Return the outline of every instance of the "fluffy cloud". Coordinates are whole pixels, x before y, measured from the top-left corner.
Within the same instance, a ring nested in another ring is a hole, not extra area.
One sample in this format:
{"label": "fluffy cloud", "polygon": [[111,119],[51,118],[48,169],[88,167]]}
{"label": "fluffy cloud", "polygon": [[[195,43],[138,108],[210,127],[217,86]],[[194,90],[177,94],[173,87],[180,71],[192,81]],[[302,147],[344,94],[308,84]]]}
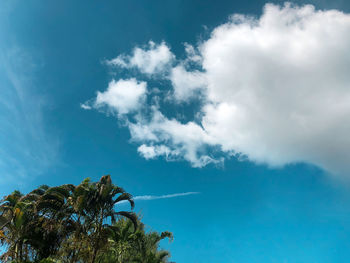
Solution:
{"label": "fluffy cloud", "polygon": [[103,92],[98,92],[95,100],[85,103],[81,105],[82,108],[88,110],[92,108],[97,108],[107,107],[114,112],[116,112],[119,114],[125,114],[137,111],[143,104],[145,99],[147,83],[145,82],[139,82],[133,78],[125,80],[122,79],[117,81],[113,80],[109,83],[107,90]]}
{"label": "fluffy cloud", "polygon": [[167,160],[169,156],[174,155],[174,152],[169,149],[170,148],[164,145],[155,146],[151,145],[149,146],[145,144],[142,144],[142,145],[138,147],[138,152],[146,159],[152,159],[158,156],[160,156],[165,155],[167,158]]}
{"label": "fluffy cloud", "polygon": [[204,116],[202,120],[203,128],[215,138],[224,151],[233,150],[244,154],[252,161],[276,166],[303,161],[316,164],[326,169],[338,172],[344,169],[350,168],[347,161],[350,156],[350,141],[347,135],[350,131],[347,119],[350,114],[350,76],[347,71],[350,66],[349,48],[350,44],[350,15],[333,10],[329,11],[315,11],[314,6],[294,7],[288,4],[283,7],[267,4],[259,20],[237,15],[232,17],[231,21],[215,29],[209,40],[203,43],[200,48],[203,59],[203,67],[207,80],[207,97],[211,103],[203,107]]}
{"label": "fluffy cloud", "polygon": [[118,66],[124,68],[132,68],[134,67],[139,69],[142,73],[149,74],[159,73],[165,70],[169,65],[174,58],[174,56],[171,52],[168,46],[163,42],[157,46],[154,42],[150,41],[149,44],[149,48],[146,50],[137,47],[133,50],[133,54],[130,56],[121,55],[114,59],[108,61],[108,64]]}
{"label": "fluffy cloud", "polygon": [[213,144],[212,138],[197,124],[193,122],[189,122],[184,124],[175,119],[169,119],[155,108],[153,108],[151,120],[143,121],[138,121],[135,123],[129,123],[129,127],[133,142],[146,143],[140,146],[138,150],[145,158],[149,159],[163,155],[169,160],[175,160],[181,157],[188,161],[195,167],[201,167],[206,165],[209,163],[218,163],[219,161],[214,159],[206,154],[204,144]]}
{"label": "fluffy cloud", "polygon": [[[198,167],[211,163],[220,161],[219,155],[241,155],[254,162],[276,167],[298,162],[308,162],[335,173],[348,172],[350,155],[350,125],[348,120],[350,115],[350,44],[350,15],[334,10],[319,11],[310,5],[300,7],[286,4],[282,7],[267,3],[260,18],[238,15],[233,15],[228,22],[215,28],[209,38],[195,47],[186,44],[187,59],[177,62],[164,42],[159,45],[152,44],[149,50],[135,49],[132,56],[118,57],[113,64],[123,67],[135,66],[143,73],[149,74],[156,73],[171,61],[174,66],[165,74],[159,77],[169,81],[173,89],[173,100],[167,101],[176,105],[178,101],[192,102],[199,89],[202,97],[202,104],[195,120],[185,123],[166,117],[166,108],[157,109],[153,108],[151,118],[143,118],[139,116],[135,122],[128,122],[132,139],[141,145],[138,150],[145,158],[154,158],[161,155],[187,159],[194,166]],[[165,50],[167,59],[154,60],[146,57],[160,47]],[[135,57],[144,58],[136,61],[154,61],[147,66],[142,62],[132,62]],[[190,67],[191,62],[196,63],[194,67]]]}
{"label": "fluffy cloud", "polygon": [[197,94],[196,91],[200,90],[206,86],[206,78],[205,80],[206,75],[204,73],[197,70],[195,71],[187,71],[183,65],[179,65],[171,69],[170,77],[171,82],[174,90],[174,96],[176,100],[180,102],[187,101],[192,98]]}

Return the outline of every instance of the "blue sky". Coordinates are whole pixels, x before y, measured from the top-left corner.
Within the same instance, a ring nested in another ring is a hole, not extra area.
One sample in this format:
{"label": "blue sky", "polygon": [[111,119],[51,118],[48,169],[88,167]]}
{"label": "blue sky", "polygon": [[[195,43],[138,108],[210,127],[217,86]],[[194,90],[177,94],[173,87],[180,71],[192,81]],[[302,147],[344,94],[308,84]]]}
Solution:
{"label": "blue sky", "polygon": [[[54,185],[79,182],[88,176],[97,181],[103,174],[111,174],[114,182],[136,196],[136,210],[142,213],[144,222],[152,229],[173,231],[175,239],[171,244],[164,242],[161,246],[170,249],[174,262],[279,262],[349,262],[350,236],[349,178],[348,101],[350,80],[348,76],[350,31],[349,21],[350,5],[345,1],[295,1],[297,5],[285,6],[281,0],[264,8],[265,1],[87,1],[5,1],[0,2],[0,191],[3,196],[16,188],[26,192],[41,184]],[[303,4],[313,4],[316,10]]]}

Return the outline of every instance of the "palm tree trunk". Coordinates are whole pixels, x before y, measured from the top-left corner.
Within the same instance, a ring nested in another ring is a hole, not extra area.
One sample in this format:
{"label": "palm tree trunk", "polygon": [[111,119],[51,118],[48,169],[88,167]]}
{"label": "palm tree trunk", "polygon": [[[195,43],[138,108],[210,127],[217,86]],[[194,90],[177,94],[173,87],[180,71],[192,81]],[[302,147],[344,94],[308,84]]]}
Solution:
{"label": "palm tree trunk", "polygon": [[96,248],[94,248],[92,259],[91,263],[95,263],[96,258],[98,249]]}
{"label": "palm tree trunk", "polygon": [[23,248],[22,241],[18,244],[20,245],[19,250],[19,259],[21,263],[23,259]]}
{"label": "palm tree trunk", "polygon": [[96,258],[100,241],[100,235],[102,230],[103,220],[103,209],[101,209],[99,221],[98,219],[98,225],[95,233],[97,233],[96,243],[94,248],[93,255],[91,263],[95,263]]}

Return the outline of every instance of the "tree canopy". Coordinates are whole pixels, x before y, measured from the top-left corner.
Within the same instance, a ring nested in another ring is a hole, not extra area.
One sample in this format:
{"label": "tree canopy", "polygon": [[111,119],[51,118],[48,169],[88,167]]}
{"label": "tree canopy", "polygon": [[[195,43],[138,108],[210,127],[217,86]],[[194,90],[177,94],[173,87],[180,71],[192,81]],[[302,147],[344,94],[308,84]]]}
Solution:
{"label": "tree canopy", "polygon": [[43,185],[25,195],[18,191],[15,191],[1,200],[0,205],[0,243],[6,250],[0,257],[1,262],[15,262],[20,263],[25,262],[56,263],[92,263],[123,262],[156,263],[167,262],[170,255],[168,251],[158,249],[160,241],[165,238],[173,239],[171,232],[145,232],[145,226],[134,212],[130,211],[116,211],[116,204],[123,202],[129,202],[131,210],[135,207],[132,195],[128,193],[122,188],[113,184],[110,175],[105,175],[97,182],[91,182],[89,178],[85,179],[77,186],[70,184],[52,187]]}

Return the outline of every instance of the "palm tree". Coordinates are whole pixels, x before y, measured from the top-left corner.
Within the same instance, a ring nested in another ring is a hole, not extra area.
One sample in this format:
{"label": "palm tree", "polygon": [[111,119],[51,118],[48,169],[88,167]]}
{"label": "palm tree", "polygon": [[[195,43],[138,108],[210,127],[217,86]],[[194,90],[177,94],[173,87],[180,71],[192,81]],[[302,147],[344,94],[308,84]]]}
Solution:
{"label": "palm tree", "polygon": [[33,206],[33,202],[31,200],[27,200],[23,194],[18,191],[14,191],[13,193],[5,197],[1,200],[0,209],[0,218],[2,223],[0,227],[0,243],[8,247],[7,251],[1,256],[2,260],[6,261],[9,259],[17,259],[22,260],[28,257],[27,253],[24,255],[26,244],[26,238],[29,232],[28,223],[34,220]]}
{"label": "palm tree", "polygon": [[[0,241],[9,248],[2,257],[5,261],[9,259],[22,261],[31,259],[36,260],[40,260],[54,254],[59,249],[61,241],[66,237],[69,224],[56,216],[62,212],[65,204],[61,203],[62,206],[57,207],[57,200],[61,200],[57,193],[63,192],[43,185],[26,195],[24,195],[17,191],[5,197],[2,201],[0,207],[1,214],[0,219],[2,223],[0,226]],[[53,205],[55,200],[56,206]]]}
{"label": "palm tree", "polygon": [[141,263],[160,263],[167,262],[167,260],[170,255],[168,251],[162,250],[158,250],[159,244],[160,241],[166,238],[173,239],[172,233],[167,231],[163,232],[160,234],[157,232],[151,232],[146,234],[144,230],[139,232],[139,236],[137,238],[137,245],[139,253],[137,257],[135,257],[134,262]]}
{"label": "palm tree", "polygon": [[[108,245],[106,248],[106,250],[99,259],[100,262],[114,262],[118,263],[125,262],[131,262],[132,256],[135,252],[135,244],[137,236],[137,231],[131,221],[125,219],[121,219],[116,222],[111,228],[111,232],[108,239]],[[138,226],[142,225],[138,219]]]}
{"label": "palm tree", "polygon": [[171,232],[163,232],[160,234],[154,231],[146,232],[144,224],[143,224],[138,217],[138,223],[136,231],[132,223],[128,220],[120,220],[113,225],[113,230],[108,241],[109,245],[107,249],[99,259],[99,261],[104,263],[113,262],[121,263],[125,262],[156,263],[160,263],[167,262],[167,260],[170,255],[168,251],[162,250],[158,250],[159,242],[165,238],[172,240],[173,236]]}
{"label": "palm tree", "polygon": [[43,191],[39,191],[43,189],[36,189],[28,195],[35,201],[35,210],[38,220],[31,222],[32,230],[28,238],[28,242],[37,254],[36,259],[40,260],[56,254],[60,248],[63,241],[67,239],[75,230],[75,223],[72,217],[72,211],[73,211],[69,205],[68,201],[75,188],[73,185],[64,185],[56,187],[46,188]]}
{"label": "palm tree", "polygon": [[107,222],[115,223],[120,216],[129,218],[136,226],[137,222],[135,214],[131,212],[121,211],[115,211],[115,205],[120,202],[128,201],[130,203],[132,210],[134,207],[134,203],[130,194],[125,192],[123,188],[114,185],[109,174],[105,176],[102,176],[99,182],[93,183],[88,179],[85,180],[75,188],[72,196],[71,203],[84,233],[87,233],[87,239],[90,245],[92,252],[90,256],[90,262],[94,263],[99,251],[106,245],[110,231],[110,226]]}
{"label": "palm tree", "polygon": [[130,194],[125,192],[122,188],[113,184],[110,175],[105,175],[97,182],[92,182],[88,179],[83,180],[78,186],[68,184],[55,187],[41,186],[25,196],[17,190],[0,201],[0,243],[7,247],[7,251],[0,258],[5,262],[9,260],[21,262],[31,260],[37,262],[47,259],[50,263],[55,257],[64,262],[86,262],[95,263],[101,251],[107,251],[108,241],[116,232],[115,223],[122,218],[128,218],[129,229],[133,226],[132,234],[137,228],[137,218],[133,212],[115,211],[116,204],[123,202],[129,202],[133,210],[134,203]]}

